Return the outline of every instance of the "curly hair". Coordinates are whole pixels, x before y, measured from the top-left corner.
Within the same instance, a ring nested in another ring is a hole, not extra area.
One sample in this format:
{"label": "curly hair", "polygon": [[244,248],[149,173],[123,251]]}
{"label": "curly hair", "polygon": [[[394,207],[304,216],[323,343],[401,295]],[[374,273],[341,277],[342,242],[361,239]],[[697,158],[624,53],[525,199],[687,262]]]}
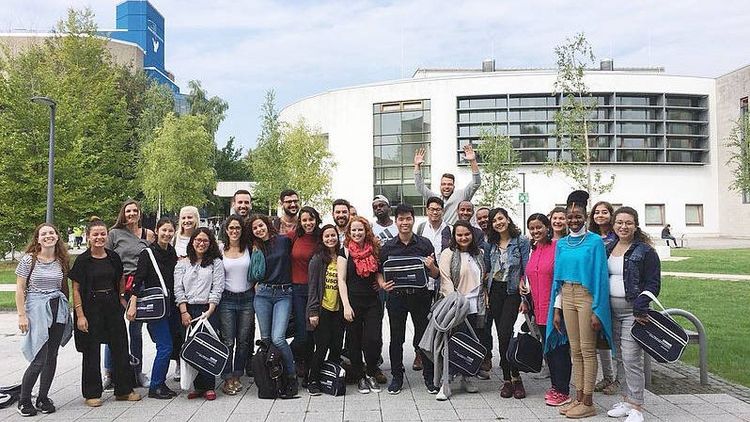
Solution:
{"label": "curly hair", "polygon": [[194,264],[199,260],[193,244],[197,236],[202,233],[207,235],[209,240],[209,246],[200,261],[200,265],[205,268],[213,263],[214,259],[218,258],[222,258],[216,239],[211,230],[206,227],[200,227],[195,230],[190,238],[187,248],[187,255],[191,263]]}
{"label": "curly hair", "polygon": [[636,228],[634,235],[634,240],[651,245],[652,245],[652,241],[648,234],[643,232],[639,224],[639,219],[637,211],[633,207],[624,206],[617,209],[613,215],[613,220],[620,214],[627,214],[633,217]]}
{"label": "curly hair", "polygon": [[467,229],[472,236],[472,240],[470,243],[467,251],[470,255],[475,256],[480,254],[479,242],[474,237],[474,227],[467,221],[463,221],[459,220],[454,223],[452,230],[452,233],[449,245],[449,248],[454,251],[460,251],[460,247],[456,239],[456,229],[459,227],[463,227]]}
{"label": "curly hair", "polygon": [[506,209],[502,208],[495,208],[490,211],[489,215],[489,219],[490,229],[488,235],[488,243],[493,244],[498,244],[500,240],[500,234],[494,229],[493,224],[494,220],[498,214],[502,214],[508,222],[508,226],[507,230],[511,238],[516,238],[520,236],[521,232],[515,224],[512,219],[509,215]]}
{"label": "curly hair", "polygon": [[378,239],[375,236],[368,220],[361,216],[355,216],[357,217],[352,217],[347,225],[345,235],[344,246],[348,247],[349,243],[353,241],[351,237],[351,227],[353,223],[357,222],[361,223],[364,227],[365,233],[365,237],[364,242],[372,245],[373,249],[373,255],[377,258],[379,257],[380,243]]}

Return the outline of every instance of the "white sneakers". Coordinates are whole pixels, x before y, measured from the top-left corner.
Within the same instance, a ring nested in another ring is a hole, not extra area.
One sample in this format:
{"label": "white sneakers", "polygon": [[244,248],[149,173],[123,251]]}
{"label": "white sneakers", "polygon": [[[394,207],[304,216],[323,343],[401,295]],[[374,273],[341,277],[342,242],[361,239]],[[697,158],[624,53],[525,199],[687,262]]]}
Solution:
{"label": "white sneakers", "polygon": [[626,417],[625,422],[642,422],[645,420],[643,415],[642,412],[636,409],[632,409],[629,413],[627,419]]}
{"label": "white sneakers", "polygon": [[607,416],[615,418],[619,418],[627,416],[624,422],[642,422],[645,420],[642,412],[634,408],[631,404],[624,402],[619,402],[614,405],[612,409],[607,412]]}
{"label": "white sneakers", "polygon": [[444,401],[448,400],[448,397],[445,393],[443,388],[442,386],[436,396],[436,400],[439,401]]}
{"label": "white sneakers", "polygon": [[476,393],[480,390],[476,384],[471,377],[463,376],[462,375],[460,382],[461,387],[468,393]]}

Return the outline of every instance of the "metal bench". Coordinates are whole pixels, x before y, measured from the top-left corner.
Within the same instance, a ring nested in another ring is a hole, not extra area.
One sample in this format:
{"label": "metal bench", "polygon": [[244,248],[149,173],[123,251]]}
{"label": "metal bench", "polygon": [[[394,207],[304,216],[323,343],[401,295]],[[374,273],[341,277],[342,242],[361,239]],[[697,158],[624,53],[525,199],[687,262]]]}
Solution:
{"label": "metal bench", "polygon": [[[699,361],[700,385],[708,385],[707,350],[707,338],[705,332],[704,326],[696,316],[689,312],[681,309],[670,308],[662,312],[672,316],[680,316],[689,320],[695,327],[697,331],[685,330],[689,337],[688,344],[698,344],[699,350]],[[644,367],[646,388],[651,385],[651,356],[644,352]]]}

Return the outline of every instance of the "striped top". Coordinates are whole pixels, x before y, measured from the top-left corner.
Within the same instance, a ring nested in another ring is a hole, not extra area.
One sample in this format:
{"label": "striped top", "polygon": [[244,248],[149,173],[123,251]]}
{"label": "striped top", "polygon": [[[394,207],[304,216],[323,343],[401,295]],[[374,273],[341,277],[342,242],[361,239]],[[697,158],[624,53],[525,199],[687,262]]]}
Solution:
{"label": "striped top", "polygon": [[44,293],[53,292],[61,289],[63,277],[63,271],[58,259],[49,263],[45,263],[37,259],[30,280],[28,280],[32,262],[32,255],[26,253],[20,260],[15,272],[17,276],[27,279],[28,291]]}

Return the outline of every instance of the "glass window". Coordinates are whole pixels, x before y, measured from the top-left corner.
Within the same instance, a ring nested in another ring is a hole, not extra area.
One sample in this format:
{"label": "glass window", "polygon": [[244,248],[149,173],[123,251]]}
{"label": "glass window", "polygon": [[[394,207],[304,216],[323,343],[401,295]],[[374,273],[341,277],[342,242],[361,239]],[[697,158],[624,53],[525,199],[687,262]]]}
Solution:
{"label": "glass window", "polygon": [[602,162],[606,162],[611,161],[612,151],[610,150],[603,150],[598,149],[594,150],[590,150],[590,156],[592,161]]}
{"label": "glass window", "polygon": [[473,108],[494,108],[495,106],[495,99],[493,98],[472,98],[474,99],[470,99],[470,107]]}
{"label": "glass window", "polygon": [[462,111],[458,113],[458,122],[463,123],[467,123],[471,121],[471,113],[463,111]]}
{"label": "glass window", "polygon": [[702,97],[698,96],[669,96],[669,94],[666,98],[666,105],[669,106],[692,107],[701,107]]}
{"label": "glass window", "polygon": [[394,165],[401,165],[401,155],[400,153],[401,149],[401,145],[391,145],[389,146],[382,146],[380,156],[381,160],[381,164],[385,166]]}
{"label": "glass window", "polygon": [[377,114],[373,116],[373,134],[377,136],[381,134],[381,114]]}
{"label": "glass window", "polygon": [[645,224],[648,225],[663,226],[665,218],[665,204],[645,204]]}
{"label": "glass window", "polygon": [[659,124],[655,123],[617,123],[617,132],[625,134],[655,134],[660,132]]}
{"label": "glass window", "polygon": [[693,149],[697,149],[702,148],[703,139],[697,138],[671,138],[671,137],[667,139],[667,144],[668,148],[676,148]]}
{"label": "glass window", "polygon": [[705,120],[703,116],[704,112],[697,110],[680,110],[668,109],[666,112],[667,115],[666,120],[674,120],[697,121],[701,121]]}
{"label": "glass window", "polygon": [[689,226],[703,226],[703,204],[685,204],[685,224]]}
{"label": "glass window", "polygon": [[655,96],[639,96],[621,95],[617,95],[617,104],[620,105],[646,106],[654,106],[659,105],[659,97]]}
{"label": "glass window", "polygon": [[670,162],[695,163],[703,163],[703,152],[685,151],[679,151],[669,150],[667,153],[667,161]]}
{"label": "glass window", "polygon": [[618,108],[617,111],[617,118],[623,120],[654,120],[660,118],[659,114],[659,110],[653,109],[640,109]]}
{"label": "glass window", "polygon": [[401,113],[401,134],[410,133],[418,133],[422,132],[422,125],[423,111],[417,111],[415,112],[405,112]]}
{"label": "glass window", "polygon": [[396,134],[401,134],[401,117],[400,113],[388,113],[381,115],[381,133],[385,135]]}
{"label": "glass window", "polygon": [[674,123],[668,123],[667,126],[667,133],[671,134],[694,135],[702,135],[702,124]]}
{"label": "glass window", "polygon": [[519,100],[519,105],[522,106],[546,106],[547,104],[547,97],[521,97]]}
{"label": "glass window", "polygon": [[622,148],[662,148],[661,137],[619,137],[618,140],[618,146]]}
{"label": "glass window", "polygon": [[657,150],[641,150],[635,149],[633,150],[618,150],[617,153],[618,161],[625,162],[658,162],[662,161],[659,156],[661,151]]}

